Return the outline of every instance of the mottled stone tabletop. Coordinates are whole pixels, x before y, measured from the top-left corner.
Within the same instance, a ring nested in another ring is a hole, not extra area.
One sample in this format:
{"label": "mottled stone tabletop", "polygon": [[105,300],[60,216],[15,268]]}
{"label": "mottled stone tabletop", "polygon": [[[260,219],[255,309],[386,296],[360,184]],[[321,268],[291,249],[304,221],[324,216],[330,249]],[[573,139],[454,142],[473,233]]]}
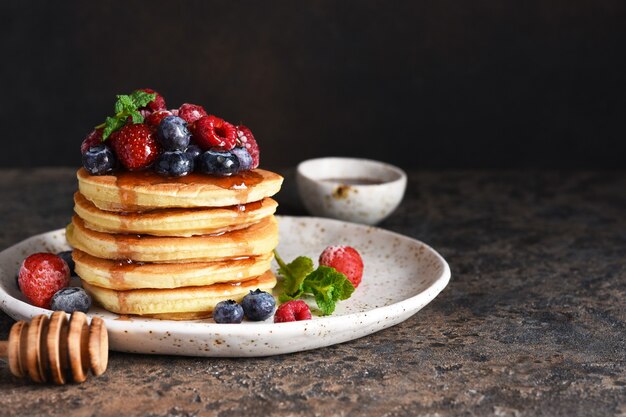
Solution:
{"label": "mottled stone tabletop", "polygon": [[[314,351],[255,359],[222,359],[152,356],[112,353],[106,374],[81,385],[40,386],[12,378],[5,363],[0,362],[0,416],[55,416],[244,416],[248,415],[331,416],[626,416],[626,173],[490,172],[427,172],[411,171],[407,194],[399,210],[380,226],[432,244],[450,263],[453,275],[450,284],[434,301],[406,322],[362,339]],[[75,182],[72,169],[0,170],[0,250],[31,235],[65,226],[70,217]],[[287,170],[285,189],[278,195],[281,214],[304,214],[295,193],[292,171]],[[12,319],[0,312],[0,338],[6,338]]]}

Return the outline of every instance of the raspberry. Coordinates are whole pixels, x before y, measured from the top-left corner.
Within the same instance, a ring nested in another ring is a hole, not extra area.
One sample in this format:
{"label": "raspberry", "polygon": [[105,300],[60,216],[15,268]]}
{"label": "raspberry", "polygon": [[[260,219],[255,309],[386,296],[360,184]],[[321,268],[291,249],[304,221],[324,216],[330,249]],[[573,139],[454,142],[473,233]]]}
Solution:
{"label": "raspberry", "polygon": [[103,144],[102,143],[103,128],[99,128],[94,130],[90,133],[87,136],[83,141],[81,145],[81,154],[85,154],[90,147],[99,145]]}
{"label": "raspberry", "polygon": [[143,88],[145,89],[140,89],[137,91],[142,91],[151,94],[156,94],[156,96],[154,100],[147,104],[147,105],[144,109],[146,108],[152,111],[166,110],[166,104],[164,98],[157,92],[153,90],[148,88]]}
{"label": "raspberry", "polygon": [[364,268],[362,259],[359,253],[353,248],[349,246],[328,246],[321,254],[319,258],[319,264],[322,265],[335,268],[338,271],[344,274],[356,288],[360,284],[362,277]]}
{"label": "raspberry", "polygon": [[292,300],[280,305],[275,313],[274,318],[275,323],[298,321],[311,319],[311,313],[308,305],[304,301],[300,300]]}
{"label": "raspberry", "polygon": [[252,158],[252,164],[251,169],[255,169],[259,166],[260,158],[260,153],[258,145],[250,129],[242,125],[236,126],[237,132],[237,138],[242,147],[245,147]]}
{"label": "raspberry", "polygon": [[200,146],[203,150],[207,150],[211,148],[218,148],[217,151],[227,151],[233,149],[237,142],[237,135],[236,128],[231,124],[213,115],[209,115],[201,118],[196,121],[193,128],[195,143]]}
{"label": "raspberry", "polygon": [[187,103],[183,103],[178,110],[178,114],[174,114],[191,124],[203,117],[208,115],[204,108],[198,105]]}
{"label": "raspberry", "polygon": [[152,129],[144,124],[129,124],[120,129],[118,137],[114,140],[114,146],[119,160],[123,166],[132,171],[144,169],[150,166],[159,157],[159,148]]}
{"label": "raspberry", "polygon": [[148,116],[146,117],[145,122],[148,125],[157,129],[162,119],[168,116],[172,116],[172,113],[168,110],[160,110],[152,113]]}
{"label": "raspberry", "polygon": [[34,305],[44,308],[49,308],[51,299],[57,291],[68,286],[70,282],[70,271],[66,262],[58,256],[50,253],[36,253],[26,258],[20,267],[18,280],[20,289],[23,293]]}

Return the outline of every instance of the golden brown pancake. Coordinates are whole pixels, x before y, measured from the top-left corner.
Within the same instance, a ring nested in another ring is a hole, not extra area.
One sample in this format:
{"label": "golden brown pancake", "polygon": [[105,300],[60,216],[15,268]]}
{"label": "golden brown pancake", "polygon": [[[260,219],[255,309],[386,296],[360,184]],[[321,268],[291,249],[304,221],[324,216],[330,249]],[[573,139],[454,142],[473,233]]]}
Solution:
{"label": "golden brown pancake", "polygon": [[247,228],[218,235],[206,235],[187,237],[162,237],[143,235],[110,234],[94,231],[85,227],[84,222],[80,217],[74,216],[71,222],[66,229],[66,238],[71,246],[98,258],[121,260],[129,259],[134,261],[147,262],[190,262],[213,261],[244,257],[257,256],[269,253],[278,245],[278,223],[273,215]]}
{"label": "golden brown pancake", "polygon": [[123,291],[116,291],[99,287],[83,281],[83,286],[96,302],[108,310],[118,314],[146,315],[157,318],[178,319],[184,319],[208,317],[218,302],[230,299],[240,302],[247,293],[258,288],[265,291],[270,291],[276,284],[276,278],[270,270],[262,275],[239,283],[224,283],[198,287],[185,287],[173,289],[142,289]]}
{"label": "golden brown pancake", "polygon": [[217,283],[243,281],[261,275],[270,268],[270,263],[274,256],[271,252],[260,256],[226,261],[178,263],[171,264],[159,263],[143,263],[108,260],[94,257],[77,249],[73,250],[73,258],[76,264],[76,272],[82,280],[99,287],[115,290],[123,290],[147,288],[173,288],[195,286],[205,286]]}
{"label": "golden brown pancake", "polygon": [[144,234],[158,236],[176,236],[185,237],[197,235],[221,233],[245,228],[275,213],[277,205],[276,201],[270,198],[246,204],[221,208],[165,209],[153,210],[145,212],[131,212],[127,213],[102,211],[78,192],[74,196],[74,212],[83,219],[86,227],[96,231],[108,233],[121,233]]}
{"label": "golden brown pancake", "polygon": [[106,211],[142,211],[163,208],[224,207],[258,201],[276,194],[280,189],[283,179],[280,175],[261,169],[247,171],[228,177],[217,177],[196,173],[181,178],[167,178],[151,171],[129,172],[119,172],[114,175],[92,176],[82,167],[77,173],[80,193],[99,208]]}

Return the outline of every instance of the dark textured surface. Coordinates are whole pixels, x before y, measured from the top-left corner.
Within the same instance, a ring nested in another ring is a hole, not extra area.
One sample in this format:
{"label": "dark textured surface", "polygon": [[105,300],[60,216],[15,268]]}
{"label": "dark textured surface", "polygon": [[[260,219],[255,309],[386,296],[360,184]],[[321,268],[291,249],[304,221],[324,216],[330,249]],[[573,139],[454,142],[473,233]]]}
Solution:
{"label": "dark textured surface", "polygon": [[265,164],[291,166],[302,159],[333,154],[385,159],[405,167],[454,168],[624,168],[626,96],[626,23],[626,4],[623,0],[431,1],[393,0],[274,0],[270,2],[243,0],[187,0],[179,3],[169,0],[55,1],[0,1],[0,79],[5,80],[0,97],[0,123],[4,138],[21,138],[3,141],[0,166],[71,166],[79,163],[78,142],[113,110],[114,96],[148,86],[164,94],[170,107],[190,102],[204,105],[209,112],[250,127],[263,144]]}
{"label": "dark textured surface", "polygon": [[[193,416],[197,415],[392,416],[626,416],[626,219],[626,173],[447,172],[412,172],[406,198],[398,211],[381,226],[426,241],[440,251],[451,263],[453,278],[447,289],[422,311],[404,323],[362,339],[315,351],[258,359],[209,359],[149,356],[112,353],[109,369],[104,376],[77,386],[56,387],[35,385],[13,379],[0,361],[0,415],[155,416]],[[74,187],[73,169],[40,169],[33,172],[0,170],[1,247],[6,247],[32,234],[62,227],[69,218]],[[301,214],[289,175],[279,198],[283,214]],[[5,338],[12,320],[0,313],[0,336]]]}

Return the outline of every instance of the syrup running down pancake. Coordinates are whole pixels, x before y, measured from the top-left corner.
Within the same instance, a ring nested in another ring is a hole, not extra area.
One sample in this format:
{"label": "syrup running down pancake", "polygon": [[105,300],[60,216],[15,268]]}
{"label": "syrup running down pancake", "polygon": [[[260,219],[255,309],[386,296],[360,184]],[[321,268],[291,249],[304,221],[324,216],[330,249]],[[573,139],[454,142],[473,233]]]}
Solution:
{"label": "syrup running down pancake", "polygon": [[186,237],[162,237],[142,235],[111,234],[94,231],[87,228],[80,217],[74,216],[71,223],[66,227],[66,237],[71,246],[96,257],[117,260],[129,260],[144,262],[188,262],[213,261],[244,257],[263,255],[272,251],[278,245],[278,223],[273,215],[247,228],[217,235],[205,235]]}
{"label": "syrup running down pancake", "polygon": [[219,283],[243,281],[262,274],[270,269],[270,263],[274,256],[271,252],[260,256],[211,262],[168,263],[145,263],[129,261],[116,261],[98,258],[76,249],[72,255],[76,265],[75,270],[84,282],[97,286],[114,290],[123,290],[147,288],[171,288],[195,286],[204,286]]}
{"label": "syrup running down pancake", "polygon": [[277,204],[272,198],[265,198],[260,201],[227,207],[181,209],[183,208],[151,210],[146,212],[134,212],[126,213],[102,211],[78,192],[74,196],[74,212],[83,219],[86,227],[99,232],[112,233],[144,234],[160,236],[186,237],[196,235],[223,233],[248,227],[275,213]]}
{"label": "syrup running down pancake", "polygon": [[222,283],[198,287],[184,287],[172,289],[143,289],[123,291],[117,291],[103,288],[83,282],[84,289],[101,305],[106,309],[118,314],[133,314],[165,319],[183,319],[208,317],[218,302],[230,299],[240,302],[243,297],[250,291],[255,289],[270,290],[276,285],[276,279],[272,272],[268,270],[263,275],[244,281],[233,283]]}
{"label": "syrup running down pancake", "polygon": [[258,201],[276,194],[280,189],[283,179],[279,174],[260,169],[246,171],[227,177],[216,177],[195,173],[180,178],[169,178],[161,176],[151,171],[121,172],[111,175],[92,176],[82,167],[77,173],[80,193],[99,208],[106,211],[121,211],[126,212],[152,210],[162,208],[225,207]]}

